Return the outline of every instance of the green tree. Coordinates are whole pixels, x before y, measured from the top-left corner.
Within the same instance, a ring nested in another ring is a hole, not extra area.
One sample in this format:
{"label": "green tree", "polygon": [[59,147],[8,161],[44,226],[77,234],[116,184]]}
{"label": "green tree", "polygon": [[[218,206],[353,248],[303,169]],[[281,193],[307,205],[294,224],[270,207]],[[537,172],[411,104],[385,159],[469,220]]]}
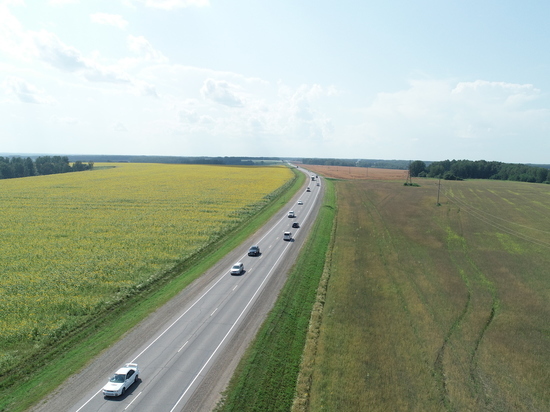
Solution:
{"label": "green tree", "polygon": [[417,177],[421,172],[425,172],[426,170],[426,166],[425,162],[418,160],[412,162],[409,166],[409,170],[411,177]]}

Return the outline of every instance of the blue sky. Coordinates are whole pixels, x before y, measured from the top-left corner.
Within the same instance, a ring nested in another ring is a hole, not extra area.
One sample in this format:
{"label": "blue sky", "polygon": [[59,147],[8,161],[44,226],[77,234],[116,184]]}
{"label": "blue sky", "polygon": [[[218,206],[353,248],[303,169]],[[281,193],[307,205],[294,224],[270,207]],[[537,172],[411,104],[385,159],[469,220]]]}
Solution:
{"label": "blue sky", "polygon": [[492,160],[517,163],[550,163],[550,1],[466,0],[311,1],[209,0],[0,0],[0,153],[121,154],[191,156],[277,156],[440,160],[449,159]]}

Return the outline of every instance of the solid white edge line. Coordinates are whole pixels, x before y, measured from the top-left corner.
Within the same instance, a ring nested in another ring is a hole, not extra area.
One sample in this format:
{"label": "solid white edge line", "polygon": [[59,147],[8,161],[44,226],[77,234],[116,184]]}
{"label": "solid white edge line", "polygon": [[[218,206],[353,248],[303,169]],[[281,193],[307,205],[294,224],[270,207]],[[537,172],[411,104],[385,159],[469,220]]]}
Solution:
{"label": "solid white edge line", "polygon": [[78,412],[83,408],[96,396],[101,392],[103,388],[102,388],[98,391],[83,404],[80,408],[75,411]]}

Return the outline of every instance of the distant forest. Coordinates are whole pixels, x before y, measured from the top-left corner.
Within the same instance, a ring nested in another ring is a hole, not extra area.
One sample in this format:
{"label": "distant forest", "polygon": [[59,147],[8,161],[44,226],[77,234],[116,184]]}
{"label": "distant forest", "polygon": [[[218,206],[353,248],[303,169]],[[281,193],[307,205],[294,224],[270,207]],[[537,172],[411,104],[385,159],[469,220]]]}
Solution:
{"label": "distant forest", "polygon": [[278,157],[201,157],[165,156],[150,156],[112,155],[71,155],[69,159],[74,160],[88,161],[92,160],[96,162],[119,162],[142,163],[155,163],[178,164],[194,164],[217,165],[252,165],[280,163],[281,159]]}
{"label": "distant forest", "polygon": [[40,175],[46,175],[71,172],[88,170],[93,169],[94,162],[83,163],[82,161],[76,161],[71,165],[67,156],[42,156],[38,157],[34,160],[29,157],[24,159],[20,157],[13,157],[9,158],[0,156],[0,179],[4,179],[24,177]]}
{"label": "distant forest", "polygon": [[448,160],[432,162],[397,160],[351,159],[321,158],[305,158],[301,161],[305,164],[333,166],[360,167],[368,167],[410,170],[412,177],[425,177],[440,178],[448,180],[483,179],[508,180],[550,184],[550,165],[537,165],[515,164],[481,160],[477,161],[463,160]]}
{"label": "distant forest", "polygon": [[336,166],[359,167],[369,167],[387,169],[398,169],[405,170],[409,167],[410,161],[404,160],[389,160],[367,159],[347,159],[325,158],[304,158],[301,163],[313,165]]}
{"label": "distant forest", "polygon": [[409,167],[411,177],[426,177],[441,178],[447,180],[480,179],[489,179],[518,181],[550,184],[550,165],[535,166],[522,164],[515,164],[496,162],[494,161],[488,162],[484,160],[475,161],[465,160],[449,160],[432,162],[427,166],[425,162],[417,160],[411,163]]}

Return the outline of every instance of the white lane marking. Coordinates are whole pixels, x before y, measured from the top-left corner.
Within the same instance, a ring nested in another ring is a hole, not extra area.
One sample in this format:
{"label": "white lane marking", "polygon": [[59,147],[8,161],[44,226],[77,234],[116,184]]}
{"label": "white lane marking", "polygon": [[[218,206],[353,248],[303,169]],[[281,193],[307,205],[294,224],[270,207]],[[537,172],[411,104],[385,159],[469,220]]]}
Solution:
{"label": "white lane marking", "polygon": [[101,389],[98,391],[87,401],[78,409],[77,410],[76,412],[78,412],[83,408],[96,396],[103,390]]}
{"label": "white lane marking", "polygon": [[136,397],[126,406],[125,410],[127,410],[132,404],[142,393],[143,392],[139,392],[137,396],[136,394]]}
{"label": "white lane marking", "polygon": [[214,314],[218,309],[218,307],[211,313],[210,317],[212,317]]}
{"label": "white lane marking", "polygon": [[178,351],[178,353],[187,345],[189,341],[186,341]]}
{"label": "white lane marking", "polygon": [[270,270],[267,275],[258,287],[254,294],[250,299],[229,330],[225,335],[216,348],[199,371],[183,393],[170,411],[173,412],[195,382],[201,374],[227,338],[248,308],[259,292],[263,287],[264,283],[268,280],[271,274],[278,263],[284,255],[290,243],[289,242],[275,263]]}
{"label": "white lane marking", "polygon": [[239,286],[237,283],[237,286],[236,284],[232,290],[233,291],[235,291],[238,287]]}

